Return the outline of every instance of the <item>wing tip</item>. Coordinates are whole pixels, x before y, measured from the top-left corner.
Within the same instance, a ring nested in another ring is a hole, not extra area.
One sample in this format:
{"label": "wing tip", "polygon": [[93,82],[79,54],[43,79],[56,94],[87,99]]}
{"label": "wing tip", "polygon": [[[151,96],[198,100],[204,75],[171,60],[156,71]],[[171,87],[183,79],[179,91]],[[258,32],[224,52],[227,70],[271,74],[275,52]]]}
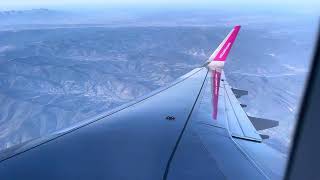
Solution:
{"label": "wing tip", "polygon": [[234,32],[235,30],[237,34],[240,29],[241,29],[241,25],[237,25],[235,26],[234,27]]}
{"label": "wing tip", "polygon": [[233,44],[235,41],[239,31],[240,31],[241,26],[240,25],[236,25],[221,44],[218,48],[217,50],[217,54],[214,53],[213,55],[214,55],[212,59],[214,60],[212,61],[225,61]]}

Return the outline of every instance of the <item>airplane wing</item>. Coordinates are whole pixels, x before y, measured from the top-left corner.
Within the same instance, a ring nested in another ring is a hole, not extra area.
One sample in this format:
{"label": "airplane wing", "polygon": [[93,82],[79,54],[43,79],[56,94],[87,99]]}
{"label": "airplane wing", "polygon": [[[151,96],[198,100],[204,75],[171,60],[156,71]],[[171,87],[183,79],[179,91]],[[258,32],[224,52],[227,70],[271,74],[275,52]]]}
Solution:
{"label": "airplane wing", "polygon": [[[242,90],[237,91],[229,85],[223,72],[223,66],[239,31],[241,27],[236,25],[209,59],[208,63],[202,67],[197,68],[181,77],[171,84],[135,101],[124,105],[102,115],[49,136],[27,142],[8,149],[0,154],[0,179],[10,180],[21,179],[117,179],[237,179],[280,179],[284,171],[281,162],[285,162],[279,153],[265,144],[257,131],[253,122],[265,120],[261,119],[251,121],[237,99],[238,93],[243,94]],[[263,126],[258,126],[263,129],[268,127],[264,121]]]}

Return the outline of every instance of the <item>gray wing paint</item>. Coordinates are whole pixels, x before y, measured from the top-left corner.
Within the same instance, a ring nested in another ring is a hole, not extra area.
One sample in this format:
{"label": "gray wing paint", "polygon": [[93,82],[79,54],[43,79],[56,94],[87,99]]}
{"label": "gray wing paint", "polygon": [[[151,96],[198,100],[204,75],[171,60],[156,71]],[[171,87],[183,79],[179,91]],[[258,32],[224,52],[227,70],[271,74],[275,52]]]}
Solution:
{"label": "gray wing paint", "polygon": [[23,179],[69,179],[196,179],[280,179],[283,172],[283,166],[276,162],[283,162],[281,155],[264,144],[235,97],[230,87],[223,76],[220,85],[218,112],[218,118],[213,120],[211,115],[212,111],[212,104],[211,73],[206,67],[195,69],[172,84],[136,101],[123,106],[103,115],[76,126],[41,139],[34,140],[18,146],[11,148],[0,154],[0,179],[8,180]]}

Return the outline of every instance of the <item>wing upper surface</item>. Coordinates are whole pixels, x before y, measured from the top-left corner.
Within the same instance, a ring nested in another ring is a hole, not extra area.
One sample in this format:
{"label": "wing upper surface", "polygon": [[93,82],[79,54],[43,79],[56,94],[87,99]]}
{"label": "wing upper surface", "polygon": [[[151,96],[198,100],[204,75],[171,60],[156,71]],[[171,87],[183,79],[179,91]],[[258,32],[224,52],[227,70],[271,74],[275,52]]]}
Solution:
{"label": "wing upper surface", "polygon": [[[103,179],[161,179],[166,168],[167,162],[176,144],[176,142],[190,114],[200,92],[208,71],[206,68],[201,68],[181,81],[155,94],[106,117],[46,142],[39,146],[30,149],[20,154],[5,160],[0,163],[0,175],[1,179],[34,179],[90,179],[94,178]],[[168,115],[174,117],[174,120],[167,119]]]}
{"label": "wing upper surface", "polygon": [[[21,145],[8,150],[0,155],[0,177],[6,179],[123,179],[226,179],[264,179],[281,177],[270,166],[278,161],[281,157],[261,142],[261,138],[241,107],[225,78],[222,70],[224,63],[241,26],[236,26],[209,59],[213,62],[206,67],[198,68],[182,77],[171,85],[138,100],[118,108],[102,116],[48,137]],[[272,154],[273,158],[265,157],[264,153]]]}

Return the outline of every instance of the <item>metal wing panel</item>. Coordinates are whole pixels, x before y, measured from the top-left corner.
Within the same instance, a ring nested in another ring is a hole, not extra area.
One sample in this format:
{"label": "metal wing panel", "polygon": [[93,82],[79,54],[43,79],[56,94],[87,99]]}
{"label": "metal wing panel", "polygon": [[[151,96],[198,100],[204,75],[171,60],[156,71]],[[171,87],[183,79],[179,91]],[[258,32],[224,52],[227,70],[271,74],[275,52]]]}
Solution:
{"label": "metal wing panel", "polygon": [[[227,94],[225,88],[227,87],[220,87],[219,96],[217,117],[216,118],[210,115],[215,111],[214,105],[214,101],[211,100],[213,91],[212,89],[214,81],[211,79],[214,78],[214,73],[208,73],[205,88],[202,89],[201,95],[196,105],[180,143],[170,166],[168,179],[240,179],[268,179],[268,178],[232,138],[228,126],[226,122],[228,114],[226,113],[226,109],[230,108],[227,102],[230,101],[226,98]],[[201,166],[200,159],[204,162]]]}
{"label": "metal wing panel", "polygon": [[[162,179],[164,173],[169,159],[179,136],[192,110],[201,90],[204,81],[208,72],[206,68],[203,68],[186,79],[154,95],[134,104],[111,115],[77,129],[29,150],[25,152],[5,160],[0,163],[0,177],[4,179],[104,179]],[[174,120],[166,119],[168,115],[176,118]]]}
{"label": "metal wing panel", "polygon": [[[188,125],[182,137],[174,157],[170,166],[168,179],[281,179],[284,171],[284,166],[283,162],[285,162],[283,155],[270,147],[266,144],[250,138],[250,133],[256,133],[256,131],[248,119],[249,118],[244,116],[245,112],[241,109],[235,109],[234,105],[241,107],[234,94],[232,94],[231,87],[227,85],[226,79],[223,75],[220,84],[218,107],[214,109],[215,102],[211,100],[214,92],[212,88],[215,81],[211,79],[215,77],[214,73],[209,72],[207,78],[205,85],[189,120]],[[217,116],[211,116],[216,109],[218,109]],[[234,138],[234,133],[238,133],[237,138]]]}
{"label": "metal wing panel", "polygon": [[269,178],[270,179],[274,180],[279,179],[283,179],[284,174],[286,165],[286,158],[284,154],[280,153],[276,150],[264,143],[253,143],[253,142],[242,139],[234,139],[235,141],[250,158],[254,160],[254,161]]}

